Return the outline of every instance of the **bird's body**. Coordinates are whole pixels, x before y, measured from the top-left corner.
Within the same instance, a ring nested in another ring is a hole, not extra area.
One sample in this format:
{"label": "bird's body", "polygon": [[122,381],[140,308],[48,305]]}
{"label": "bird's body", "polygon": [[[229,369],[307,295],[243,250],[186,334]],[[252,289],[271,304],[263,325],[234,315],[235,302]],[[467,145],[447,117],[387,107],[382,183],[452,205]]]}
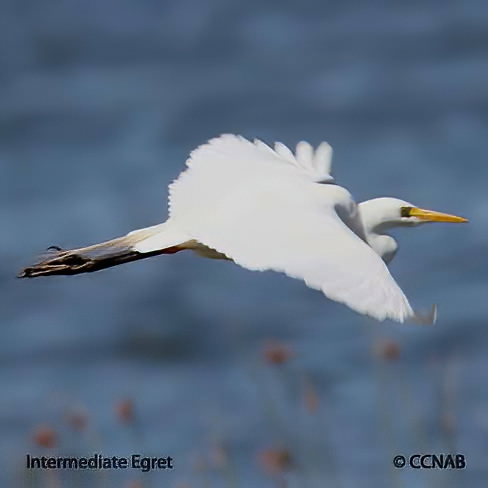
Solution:
{"label": "bird's body", "polygon": [[205,257],[230,260],[250,270],[275,270],[305,281],[308,286],[321,290],[329,298],[346,304],[357,311],[380,320],[388,318],[401,322],[419,317],[412,309],[407,299],[390,274],[386,266],[397,250],[396,241],[386,233],[393,227],[414,225],[428,221],[462,222],[463,218],[422,210],[400,199],[380,198],[357,204],[347,190],[335,184],[330,171],[332,149],[324,142],[315,150],[306,142],[299,143],[294,155],[284,144],[276,143],[273,149],[260,141],[251,142],[239,136],[223,135],[210,141],[193,151],[187,162],[188,167],[170,187],[169,218],[162,224],[134,231],[123,237],[97,245],[70,251],[57,250],[45,260],[22,272],[20,276],[36,276],[50,274],[72,274],[99,269],[117,264],[158,254],[168,254],[189,248]]}

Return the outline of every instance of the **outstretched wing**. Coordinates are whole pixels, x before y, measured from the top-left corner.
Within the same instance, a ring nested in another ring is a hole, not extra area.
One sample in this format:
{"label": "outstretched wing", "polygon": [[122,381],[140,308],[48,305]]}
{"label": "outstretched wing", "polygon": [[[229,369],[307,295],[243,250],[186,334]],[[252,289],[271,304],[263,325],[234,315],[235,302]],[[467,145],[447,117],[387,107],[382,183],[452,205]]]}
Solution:
{"label": "outstretched wing", "polygon": [[[401,322],[414,316],[410,305],[379,256],[339,218],[335,208],[354,210],[355,204],[347,191],[336,185],[321,185],[305,171],[303,161],[311,161],[309,151],[305,157],[299,155],[294,159],[279,145],[276,151],[261,143],[256,144],[235,136],[224,136],[209,142],[193,152],[188,163],[189,168],[170,186],[170,222],[175,228],[199,242],[224,254],[243,267],[253,270],[275,270],[305,281],[308,286],[321,290],[329,298],[346,304],[358,312],[382,320],[388,318]],[[142,240],[136,247],[140,252],[148,252]]]}

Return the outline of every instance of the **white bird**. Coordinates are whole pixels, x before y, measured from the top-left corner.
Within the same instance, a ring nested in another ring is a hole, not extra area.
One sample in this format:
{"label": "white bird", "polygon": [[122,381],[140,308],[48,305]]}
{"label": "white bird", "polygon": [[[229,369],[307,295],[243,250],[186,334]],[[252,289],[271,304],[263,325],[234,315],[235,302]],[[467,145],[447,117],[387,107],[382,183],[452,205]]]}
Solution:
{"label": "white bird", "polygon": [[357,204],[349,192],[335,183],[331,175],[332,147],[323,141],[314,152],[311,145],[303,141],[298,144],[294,155],[284,144],[276,143],[273,148],[258,140],[251,142],[239,136],[226,134],[210,140],[193,151],[187,161],[187,169],[170,185],[169,216],[167,221],[158,225],[133,231],[125,236],[92,246],[71,250],[53,247],[44,260],[20,272],[19,277],[32,277],[55,274],[74,274],[93,271],[133,260],[190,249],[205,257],[230,260],[249,270],[274,270],[305,281],[308,286],[322,291],[328,298],[348,305],[351,309],[379,320],[390,319],[400,322],[411,320],[433,322],[435,318],[435,306],[429,317],[422,317],[413,310],[404,294],[389,272],[387,265],[397,252],[397,242],[387,233],[394,227],[413,226],[428,222],[467,222],[465,218],[421,209],[407,202],[394,198],[377,198]]}

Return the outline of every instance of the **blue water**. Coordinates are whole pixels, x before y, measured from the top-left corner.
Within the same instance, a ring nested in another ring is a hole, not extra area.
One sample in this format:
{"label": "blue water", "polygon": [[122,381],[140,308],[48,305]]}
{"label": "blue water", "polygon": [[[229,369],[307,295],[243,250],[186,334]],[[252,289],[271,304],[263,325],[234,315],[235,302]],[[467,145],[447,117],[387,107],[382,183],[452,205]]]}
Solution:
{"label": "blue water", "polygon": [[[128,486],[131,479],[149,486],[275,487],[284,479],[289,487],[387,487],[480,486],[487,475],[488,393],[488,207],[486,155],[488,151],[488,6],[482,2],[399,1],[387,6],[379,2],[300,2],[188,0],[178,2],[76,1],[16,2],[3,0],[0,15],[0,317],[0,481],[2,486]],[[416,308],[440,307],[435,327],[376,323],[279,274],[249,272],[227,262],[207,261],[187,253],[160,257],[85,276],[17,280],[14,275],[48,246],[76,247],[108,239],[166,219],[167,185],[178,175],[190,150],[224,131],[294,145],[303,138],[314,144],[326,139],[334,148],[333,174],[359,201],[378,196],[395,196],[425,207],[469,217],[469,226],[440,224],[398,231],[400,250],[390,270]],[[94,452],[126,456],[136,452],[175,458],[172,472],[45,473],[24,471],[25,454],[90,455]],[[462,471],[393,469],[394,454],[464,453],[468,467]],[[269,475],[258,460],[263,449],[284,447],[290,454],[291,468],[282,475]],[[262,355],[268,338],[288,344],[296,355],[280,368],[267,365]],[[371,352],[381,338],[390,338],[400,346],[400,358],[388,363]],[[58,433],[58,448],[42,448],[33,443],[33,431],[46,423]],[[121,425],[114,413],[115,404],[128,397],[134,400],[137,424]],[[89,422],[82,432],[73,431],[65,417],[72,410],[84,412]],[[315,415],[306,411],[303,393],[311,383],[319,400]]]}

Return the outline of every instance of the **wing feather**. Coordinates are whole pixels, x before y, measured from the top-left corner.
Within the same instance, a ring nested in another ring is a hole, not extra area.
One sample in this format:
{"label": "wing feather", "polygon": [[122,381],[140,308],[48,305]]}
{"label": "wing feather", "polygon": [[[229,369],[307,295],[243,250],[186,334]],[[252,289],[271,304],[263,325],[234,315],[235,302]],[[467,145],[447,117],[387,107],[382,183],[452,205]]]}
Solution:
{"label": "wing feather", "polygon": [[331,174],[331,166],[333,151],[331,146],[326,142],[322,142],[315,151],[313,163],[316,170],[318,174]]}
{"label": "wing feather", "polygon": [[305,141],[301,141],[297,144],[295,153],[296,155],[296,159],[299,165],[305,169],[314,169],[313,162],[314,152],[313,148],[310,144]]}
{"label": "wing feather", "polygon": [[283,143],[279,142],[275,142],[274,147],[275,152],[283,159],[293,164],[294,164],[295,157],[291,150],[285,145]]}

